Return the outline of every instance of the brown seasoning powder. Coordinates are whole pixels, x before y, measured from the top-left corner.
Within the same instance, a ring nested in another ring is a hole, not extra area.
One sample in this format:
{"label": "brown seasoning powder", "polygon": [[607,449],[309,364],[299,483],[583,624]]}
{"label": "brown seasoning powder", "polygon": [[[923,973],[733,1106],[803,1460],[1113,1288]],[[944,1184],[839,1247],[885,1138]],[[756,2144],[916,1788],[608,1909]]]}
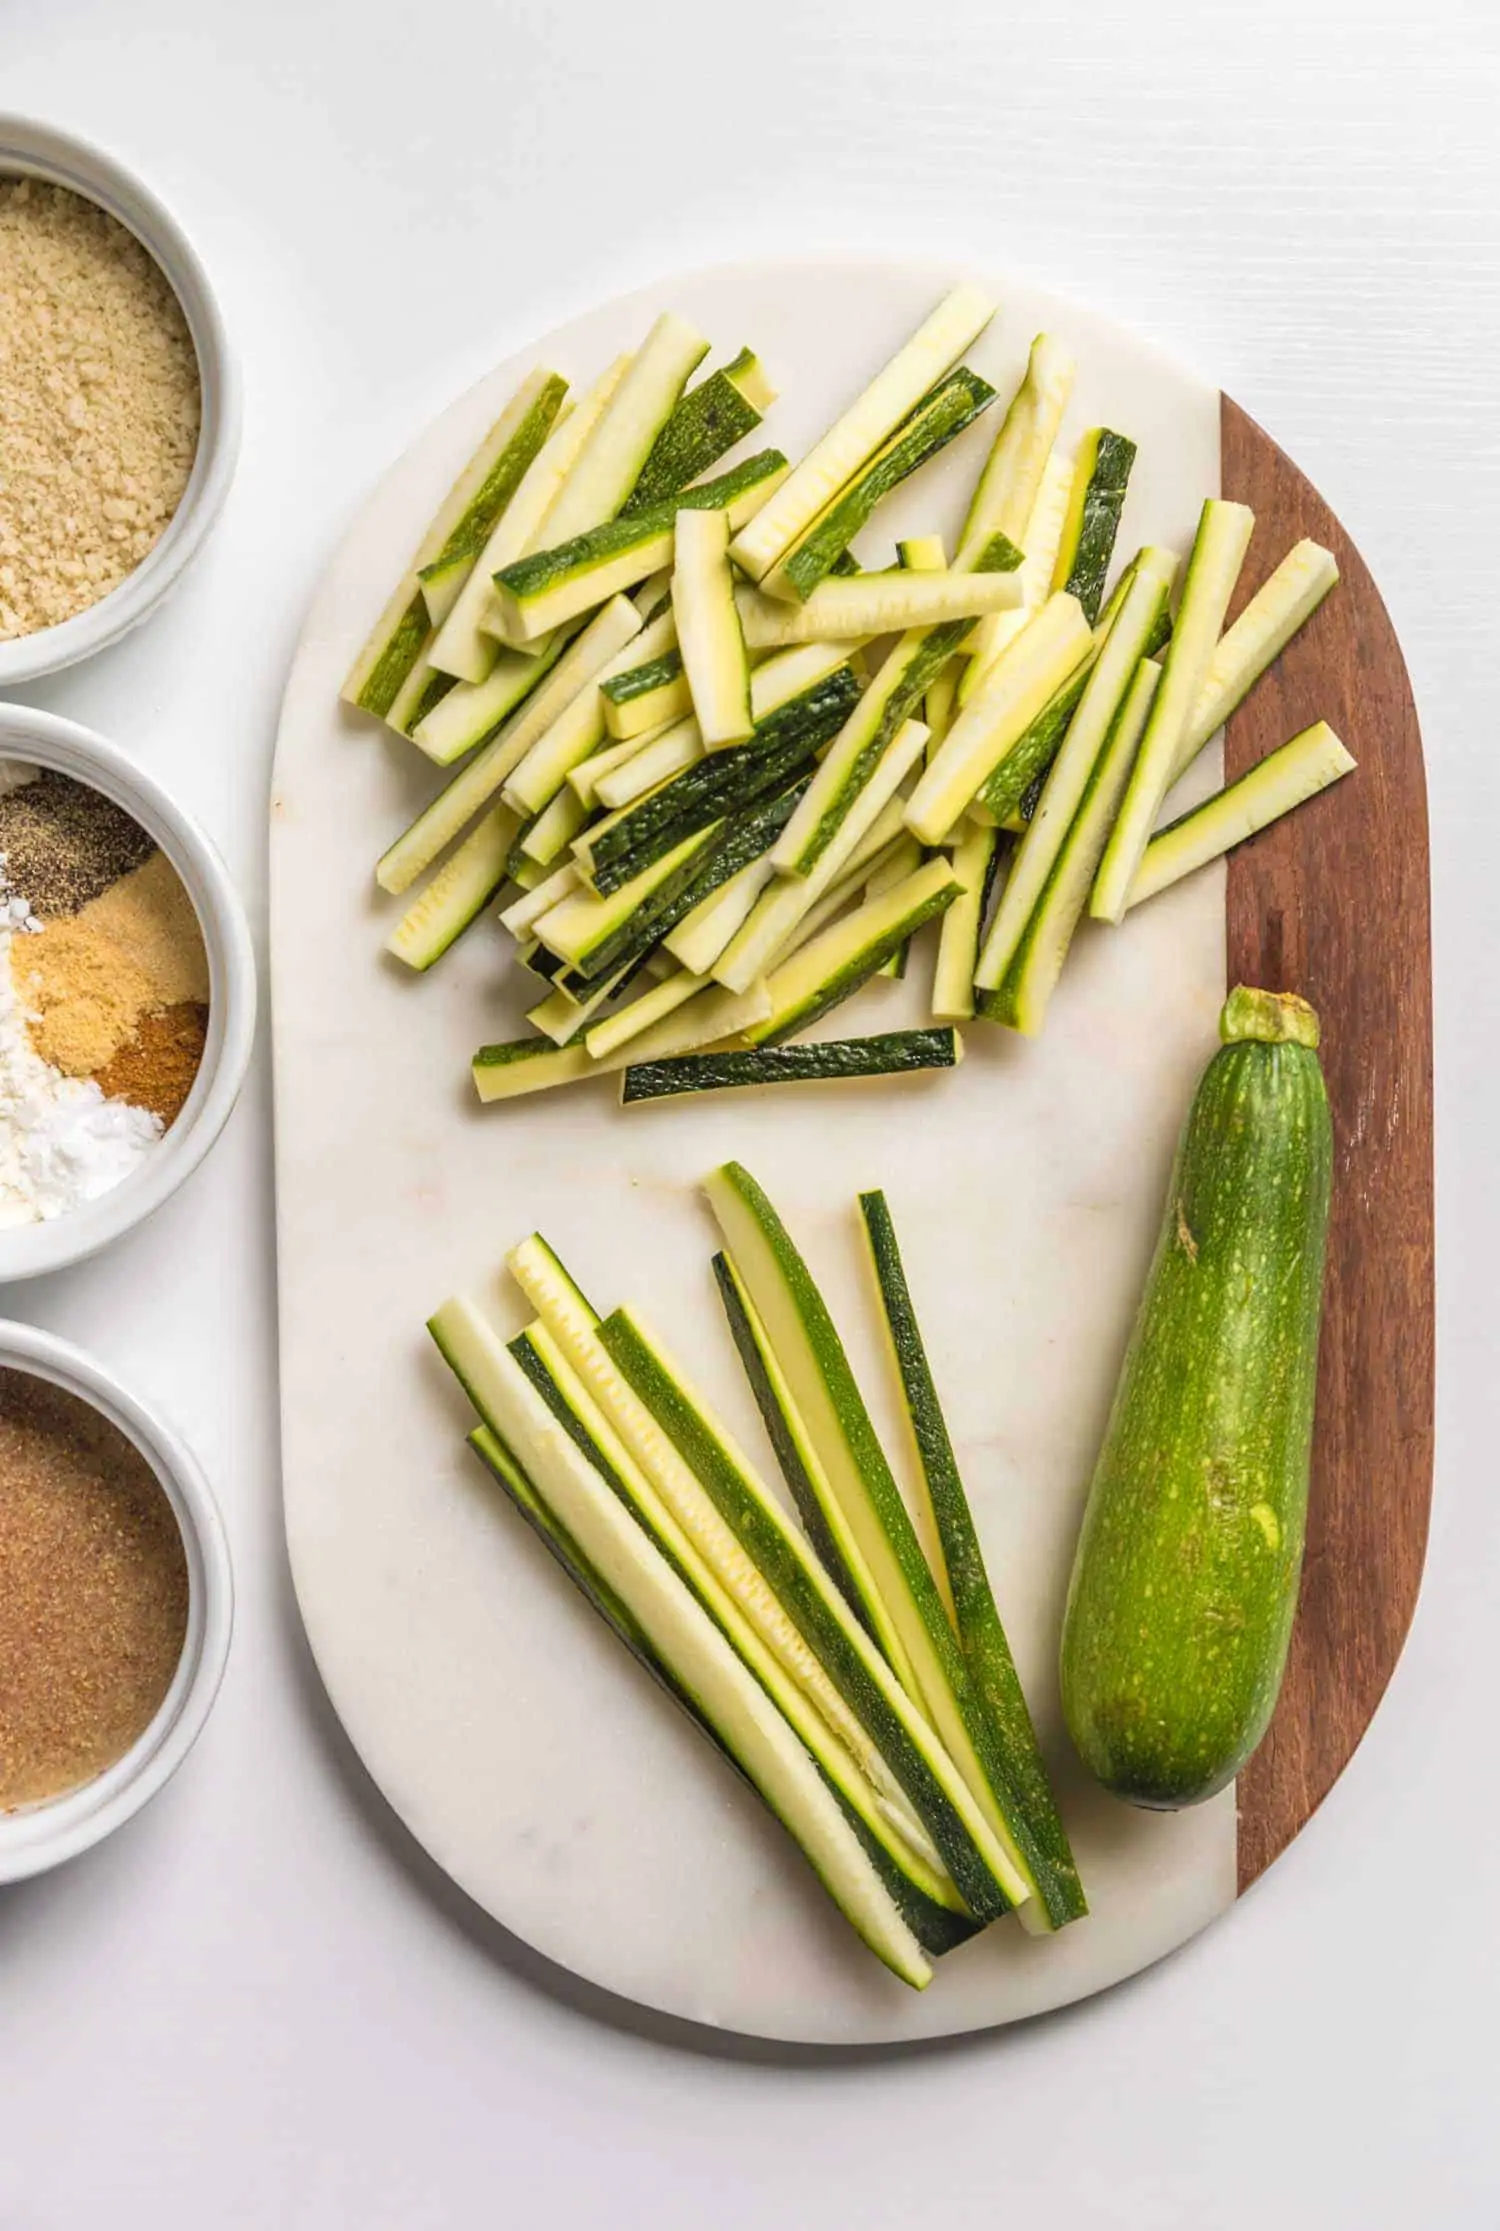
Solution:
{"label": "brown seasoning powder", "polygon": [[66,620],[100,600],[141,563],[162,534],[182,498],[196,454],[201,414],[200,377],[194,346],[180,304],[159,266],[132,234],[98,206],[62,187],[15,177],[0,180],[0,597],[0,639],[23,636]]}
{"label": "brown seasoning powder", "polygon": [[204,1052],[209,1011],[205,1005],[190,1002],[171,1006],[143,1018],[132,1039],[103,1067],[94,1076],[106,1097],[144,1108],[156,1115],[166,1130],[176,1121],[193,1087]]}
{"label": "brown seasoning powder", "polygon": [[189,1587],[186,1556],[174,1513],[148,1462],[119,1430],[81,1399],[23,1371],[0,1368],[0,1807],[11,1808],[56,1797],[92,1779],[121,1757],[148,1726],[172,1683],[187,1630]]}

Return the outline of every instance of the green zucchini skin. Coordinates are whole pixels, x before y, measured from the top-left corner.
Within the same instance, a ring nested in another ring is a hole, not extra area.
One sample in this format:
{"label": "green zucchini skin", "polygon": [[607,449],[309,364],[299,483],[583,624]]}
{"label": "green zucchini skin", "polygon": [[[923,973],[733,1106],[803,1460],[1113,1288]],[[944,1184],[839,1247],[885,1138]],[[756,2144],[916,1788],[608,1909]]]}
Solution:
{"label": "green zucchini skin", "polygon": [[632,491],[622,508],[621,517],[632,518],[677,494],[762,423],[763,413],[737,386],[735,379],[757,364],[750,351],[743,349],[733,363],[711,374],[683,395],[658,435]]}
{"label": "green zucchini skin", "polygon": [[624,1072],[622,1103],[696,1093],[791,1082],[821,1082],[904,1075],[956,1066],[961,1054],[959,1035],[951,1025],[878,1034],[868,1038],[667,1057],[657,1062],[630,1065]]}
{"label": "green zucchini skin", "polygon": [[1237,989],[1220,1024],[1226,1041],[1205,1070],[1182,1134],[1156,1248],[1092,1482],[1070,1586],[1060,1657],[1065,1719],[1083,1762],[1108,1789],[1137,1804],[1170,1810],[1210,1798],[1238,1774],[1264,1735],[1280,1687],[1296,1604],[1305,1531],[1332,1147],[1328,1102],[1316,1048],[1316,1019],[1302,1001]]}

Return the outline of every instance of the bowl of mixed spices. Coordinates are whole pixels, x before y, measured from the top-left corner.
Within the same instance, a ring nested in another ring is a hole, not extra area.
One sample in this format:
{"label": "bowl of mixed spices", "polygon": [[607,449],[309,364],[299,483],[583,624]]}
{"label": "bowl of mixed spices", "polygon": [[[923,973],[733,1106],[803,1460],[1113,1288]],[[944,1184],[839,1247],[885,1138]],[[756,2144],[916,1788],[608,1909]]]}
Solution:
{"label": "bowl of mixed spices", "polygon": [[225,499],[238,445],[238,385],[220,314],[201,261],[173,218],[142,184],[105,152],[43,123],[0,115],[0,688],[55,671],[118,639],[154,610],[203,541]]}
{"label": "bowl of mixed spices", "polygon": [[223,1525],[211,1491],[190,1451],[103,1368],[74,1348],[31,1327],[0,1322],[0,1884],[34,1875],[92,1846],[140,1809],[180,1765],[204,1724],[222,1678],[232,1623],[232,1578]]}
{"label": "bowl of mixed spices", "polygon": [[243,1081],[253,1035],[256,975],[244,911],[214,847],[150,777],[94,732],[31,708],[0,705],[0,1281],[29,1276],[88,1256],[155,1210],[195,1168],[221,1130]]}

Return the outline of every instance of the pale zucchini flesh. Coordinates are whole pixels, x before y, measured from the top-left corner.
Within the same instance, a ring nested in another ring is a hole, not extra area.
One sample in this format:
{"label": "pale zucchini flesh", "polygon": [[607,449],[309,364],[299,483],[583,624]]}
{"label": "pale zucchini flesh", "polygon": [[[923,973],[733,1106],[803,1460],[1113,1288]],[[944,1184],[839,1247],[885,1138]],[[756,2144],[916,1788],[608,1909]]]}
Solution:
{"label": "pale zucchini flesh", "polygon": [[673,722],[657,735],[641,741],[637,749],[618,765],[597,777],[593,793],[599,806],[614,813],[642,797],[705,756],[705,744],[697,720],[690,715]]}
{"label": "pale zucchini flesh", "polygon": [[493,738],[512,714],[538,691],[566,650],[565,638],[559,636],[533,656],[509,650],[500,653],[491,664],[484,680],[473,685],[448,679],[438,699],[411,724],[410,737],[435,765],[448,766]]}
{"label": "pale zucchini flesh", "polygon": [[1211,498],[1204,504],[1159,685],[1131,774],[1130,783],[1102,859],[1089,907],[1095,918],[1117,922],[1123,917],[1133,882],[1165,796],[1179,763],[1180,747],[1217,644],[1254,525],[1253,513],[1244,505]]}
{"label": "pale zucchini flesh", "polygon": [[512,493],[530,442],[533,453],[563,400],[567,384],[555,374],[539,370],[529,376],[455,480],[346,679],[341,694],[346,702],[385,718],[418,657],[428,648],[436,614],[430,610],[420,576],[424,567],[473,555],[484,538],[477,524],[482,517],[493,517]]}
{"label": "pale zucchini flesh", "polygon": [[968,826],[951,849],[952,870],[961,892],[941,918],[930,1009],[936,1019],[958,1022],[971,1018],[974,1012],[973,982],[985,912],[1002,840],[998,829]]}
{"label": "pale zucchini flesh", "polygon": [[1142,661],[1094,769],[1071,828],[1052,865],[1048,880],[1022,931],[1020,941],[998,989],[981,995],[981,1012],[985,1017],[1032,1037],[1041,1030],[1123,796],[1160,679],[1161,667],[1152,659]]}
{"label": "pale zucchini flesh", "polygon": [[430,633],[422,644],[409,672],[397,691],[385,716],[386,725],[394,732],[410,740],[415,729],[420,726],[454,686],[452,678],[435,671],[427,655],[432,639]]}
{"label": "pale zucchini flesh", "polygon": [[1126,902],[1134,907],[1242,843],[1354,770],[1357,763],[1327,722],[1316,722],[1260,761],[1237,780],[1151,837]]}
{"label": "pale zucchini flesh", "polygon": [[[504,795],[522,813],[539,813],[562,787],[571,771],[603,746],[605,736],[604,704],[598,684],[627,669],[640,656],[654,656],[672,632],[670,619],[655,621],[627,639],[599,671],[593,682],[579,691],[531,746],[507,779]],[[622,631],[626,622],[621,614],[619,624]]]}
{"label": "pale zucchini flesh", "polygon": [[960,564],[966,553],[999,533],[1022,545],[1074,385],[1077,365],[1068,347],[1053,335],[1037,334],[1031,346],[1026,374],[1011,402],[973,496],[960,539]]}
{"label": "pale zucchini flesh", "polygon": [[881,635],[1009,610],[1018,603],[1021,592],[1016,576],[997,572],[971,573],[900,571],[824,579],[802,603],[783,602],[751,589],[740,590],[736,599],[749,649],[767,649],[822,640],[862,641]]}
{"label": "pale zucchini flesh", "polygon": [[813,938],[772,974],[767,986],[772,1002],[770,1016],[745,1034],[749,1044],[773,1044],[812,1024],[854,992],[922,925],[953,902],[960,888],[946,859],[935,859],[897,886]]}
{"label": "pale zucchini flesh", "polygon": [[387,850],[376,868],[376,879],[387,892],[401,893],[461,832],[471,818],[484,807],[554,717],[640,629],[640,616],[626,599],[608,604],[569,646],[549,661],[550,669],[513,719],[500,730]]}
{"label": "pale zucchini flesh", "polygon": [[543,810],[524,825],[514,849],[514,855],[548,870],[559,860],[588,818],[588,810],[571,790],[565,787],[554,796]]}
{"label": "pale zucchini flesh", "polygon": [[994,389],[967,368],[962,366],[928,394],[909,417],[855,475],[761,581],[762,589],[775,596],[805,599],[845,553],[881,501],[943,449],[994,401]]}
{"label": "pale zucchini flesh", "polygon": [[[712,1433],[675,1365],[663,1371],[664,1356],[626,1311],[601,1322],[546,1243],[535,1235],[507,1256],[507,1266],[538,1313],[539,1325],[527,1338],[597,1447],[637,1516],[676,1565],[846,1797],[864,1810],[866,1827],[885,1840],[864,1792],[878,1792],[885,1814],[896,1813],[905,1850],[918,1854],[922,1888],[938,1902],[959,1902],[926,1829],[925,1812],[951,1811],[942,1799],[914,1812],[885,1745],[909,1751],[911,1714],[893,1713],[848,1646],[842,1605],[770,1495],[725,1437]],[[982,1902],[985,1885],[959,1821],[952,1837]],[[931,1773],[919,1752],[914,1765],[924,1794],[931,1793]],[[680,1444],[693,1423],[692,1463]],[[663,1379],[674,1387],[675,1402],[664,1399]],[[840,1754],[856,1769],[852,1776],[839,1767]],[[718,1463],[707,1460],[717,1442]]]}
{"label": "pale zucchini flesh", "polygon": [[958,705],[961,710],[983,686],[998,657],[1053,594],[1053,572],[1075,481],[1074,460],[1056,451],[1047,461],[1040,489],[1025,531],[1023,561],[1016,574],[1019,596],[1014,608],[983,618],[964,647],[967,655],[958,683]]}
{"label": "pale zucchini flesh", "polygon": [[631,588],[672,561],[676,518],[681,510],[723,508],[733,524],[755,516],[785,472],[785,458],[775,449],[760,452],[712,481],[703,482],[630,518],[612,520],[525,557],[496,572],[495,585],[499,622],[506,639],[520,646],[601,603],[605,597]]}
{"label": "pale zucchini flesh", "polygon": [[501,804],[488,811],[414,901],[386,943],[389,953],[419,972],[431,967],[451,946],[505,883],[509,853],[520,823],[513,812]]}
{"label": "pale zucchini flesh", "polygon": [[1309,539],[1302,539],[1288,553],[1216,644],[1198,697],[1174,758],[1174,778],[1181,773],[1245,698],[1251,688],[1311,616],[1340,578],[1333,553]]}
{"label": "pale zucchini flesh", "polygon": [[1076,598],[1063,591],[1051,598],[993,664],[981,690],[959,716],[917,786],[908,809],[908,825],[923,844],[934,846],[945,842],[980,789],[1058,687],[1087,656],[1092,646],[1092,632]]}
{"label": "pale zucchini flesh", "polygon": [[761,517],[737,536],[731,552],[737,566],[752,580],[759,581],[907,417],[931,387],[949,371],[991,320],[995,304],[977,288],[965,285],[950,292],[870,384],[799,463]]}
{"label": "pale zucchini flesh", "polygon": [[621,355],[574,405],[563,408],[477,556],[434,640],[435,664],[463,680],[478,684],[490,673],[499,651],[498,640],[486,624],[494,613],[493,573],[533,548],[552,504],[629,365],[629,355]]}
{"label": "pale zucchini flesh", "polygon": [[731,1162],[712,1174],[704,1186],[732,1259],[753,1298],[835,1498],[867,1561],[887,1626],[897,1638],[899,1658],[891,1661],[903,1685],[921,1705],[976,1800],[992,1833],[984,1851],[1009,1904],[1020,1907],[1031,1894],[1030,1880],[976,1752],[977,1709],[956,1636],[829,1312],[803,1259],[768,1199],[741,1165]]}
{"label": "pale zucchini flesh", "polygon": [[993,990],[1001,983],[1076,815],[1100,753],[1166,609],[1179,561],[1174,552],[1150,547],[1142,553],[1126,597],[1093,664],[1078,705],[1011,866],[993,923],[985,940],[975,979],[980,990]]}
{"label": "pale zucchini flesh", "polygon": [[[467,501],[436,554],[417,569],[423,595],[433,625],[440,631],[492,530],[505,511],[565,405],[568,382],[556,372],[537,370],[522,384],[469,467]],[[441,668],[443,661],[434,655],[434,664]]]}
{"label": "pale zucchini flesh", "polygon": [[765,986],[758,986],[741,998],[717,987],[702,993],[612,1054],[594,1058],[582,1042],[561,1047],[538,1035],[479,1048],[471,1065],[472,1082],[480,1102],[491,1104],[612,1073],[634,1060],[659,1060],[729,1038],[763,1018],[770,1008]]}
{"label": "pale zucchini flesh", "polygon": [[689,686],[693,714],[706,748],[715,750],[747,740],[754,728],[748,653],[737,609],[728,555],[729,527],[723,511],[679,511],[674,532],[673,608],[683,669]]}
{"label": "pale zucchini flesh", "polygon": [[692,371],[708,352],[708,343],[678,312],[666,311],[657,318],[598,420],[548,513],[547,531],[550,544],[562,544],[614,518],[630,496],[656,440],[671,415]]}
{"label": "pale zucchini flesh", "polygon": [[633,1618],[660,1657],[798,1843],[825,1886],[865,1941],[894,1972],[919,1989],[930,1979],[931,1967],[850,1822],[806,1749],[720,1628],[558,1420],[518,1363],[475,1310],[450,1303],[434,1322],[434,1336],[485,1420],[517,1458],[572,1541]]}

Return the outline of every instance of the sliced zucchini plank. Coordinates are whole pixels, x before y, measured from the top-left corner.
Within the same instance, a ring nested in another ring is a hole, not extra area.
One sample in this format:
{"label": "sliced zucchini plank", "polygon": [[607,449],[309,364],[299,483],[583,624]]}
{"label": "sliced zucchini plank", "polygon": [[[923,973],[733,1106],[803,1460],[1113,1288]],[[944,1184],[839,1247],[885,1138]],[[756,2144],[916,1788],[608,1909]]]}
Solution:
{"label": "sliced zucchini plank", "polygon": [[350,670],[340,693],[343,701],[385,719],[417,659],[428,646],[437,614],[430,609],[420,576],[423,568],[462,559],[466,569],[489,527],[477,527],[491,501],[490,521],[509,499],[527,459],[527,444],[538,445],[565,398],[567,383],[554,373],[538,370],[529,375],[454,482]]}
{"label": "sliced zucchini plank", "polygon": [[[919,708],[970,629],[962,619],[937,628],[912,629],[903,633],[868,686],[826,755],[775,856],[777,871],[789,875],[809,875],[834,838],[853,798],[879,762],[891,737]],[[1021,552],[1002,538],[997,538],[981,551],[974,571],[1010,572],[1021,564]]]}
{"label": "sliced zucchini plank", "polygon": [[731,552],[737,567],[753,581],[760,581],[979,336],[994,315],[994,304],[976,287],[964,285],[949,293],[877,376],[804,457],[760,516],[736,536]]}
{"label": "sliced zucchini plank", "polygon": [[780,451],[769,449],[751,457],[715,479],[703,482],[629,518],[612,520],[533,553],[497,571],[495,585],[498,624],[506,640],[520,646],[596,606],[611,594],[630,589],[671,562],[676,518],[681,510],[725,508],[732,523],[754,516],[784,474],[787,465]]}
{"label": "sliced zucchini plank", "polygon": [[1126,597],[1092,666],[1080,700],[1013,861],[993,923],[985,939],[974,981],[979,990],[993,990],[1001,983],[1077,813],[1099,755],[1166,609],[1179,561],[1175,553],[1154,547],[1143,550]]}
{"label": "sliced zucchini plank", "polygon": [[503,791],[507,801],[524,814],[538,814],[562,788],[570,772],[603,745],[606,735],[603,700],[599,692],[598,682],[624,670],[640,656],[653,657],[673,630],[670,616],[653,622],[625,641],[587,686],[580,689],[529,747],[507,778]]}
{"label": "sliced zucchini plank", "polygon": [[965,646],[967,656],[959,676],[957,702],[961,710],[984,685],[998,657],[1054,594],[1052,583],[1055,561],[1068,513],[1075,476],[1073,459],[1058,451],[1048,459],[1040,491],[1025,533],[1025,557],[1017,573],[1018,601],[1013,609],[985,617]]}
{"label": "sliced zucchini plank", "polygon": [[1092,648],[1092,633],[1076,598],[1063,592],[1053,596],[995,661],[981,689],[957,719],[914,791],[908,810],[908,825],[922,843],[932,846],[945,842],[976,794],[1022,736],[1053,693],[1083,661]]}
{"label": "sliced zucchini plank", "polygon": [[[485,465],[476,457],[472,497],[434,558],[418,568],[424,600],[434,627],[441,629],[499,518],[503,515],[564,407],[568,384],[558,373],[538,370],[526,381],[489,437]],[[443,661],[435,655],[433,663],[441,669]]]}
{"label": "sliced zucchini plank", "polygon": [[1095,766],[1077,813],[998,990],[981,995],[980,1013],[1027,1035],[1039,1034],[1127,785],[1162,671],[1154,660],[1143,659]]}
{"label": "sliced zucchini plank", "polygon": [[931,1370],[885,1195],[873,1190],[859,1196],[870,1261],[919,1472],[925,1488],[965,1666],[988,1740],[975,1749],[1026,1866],[1034,1894],[1021,1909],[1022,1923],[1038,1934],[1056,1929],[1087,1914],[1087,1902],[990,1583],[978,1535]]}
{"label": "sliced zucchini plank", "polygon": [[690,710],[687,716],[672,723],[645,742],[635,752],[597,778],[593,793],[599,806],[612,814],[639,799],[706,756],[702,733]]}
{"label": "sliced zucchini plank", "polygon": [[956,899],[961,888],[946,858],[937,858],[842,921],[835,922],[782,963],[768,981],[771,1014],[744,1034],[751,1045],[773,1045],[808,1027],[859,989],[902,944]]}
{"label": "sliced zucchini plank", "polygon": [[703,473],[758,426],[777,396],[756,355],[746,347],[727,365],[710,374],[682,396],[660,432],[620,515],[632,516],[672,496]]}
{"label": "sliced zucchini plank", "polygon": [[691,373],[708,351],[709,344],[678,312],[666,311],[657,318],[590,434],[548,513],[548,542],[560,545],[614,518],[632,492],[656,440],[672,414]]}
{"label": "sliced zucchini plank", "polygon": [[941,918],[931,1004],[935,1019],[961,1022],[974,1014],[973,982],[985,916],[1000,858],[1001,834],[993,827],[968,826],[951,849],[951,866],[961,892]]}
{"label": "sliced zucchini plank", "polygon": [[[838,832],[811,875],[804,878],[780,878],[762,893],[746,922],[713,966],[713,975],[732,989],[743,990],[772,965],[803,917],[850,866],[858,850],[921,757],[928,733],[922,723],[908,720],[892,738],[882,758],[851,805]],[[894,836],[901,823],[897,814],[890,833]]]}
{"label": "sliced zucchini plank", "polygon": [[775,1596],[787,1607],[911,1809],[937,1845],[955,1883],[982,1915],[997,1917],[1007,1906],[979,1852],[985,1837],[983,1818],[955,1767],[805,1539],[657,1336],[635,1312],[623,1308],[599,1324],[598,1337],[627,1383],[703,1488]]}
{"label": "sliced zucchini plank", "polygon": [[494,667],[501,646],[487,623],[495,616],[493,574],[534,547],[548,512],[630,364],[630,357],[622,354],[574,405],[562,410],[476,558],[434,640],[434,663],[442,670],[471,683],[481,683]]}
{"label": "sliced zucchini plank", "polygon": [[448,766],[494,737],[508,717],[539,692],[542,684],[566,651],[567,638],[561,631],[546,644],[537,646],[535,655],[506,650],[497,656],[482,682],[471,684],[433,673],[428,690],[413,708],[408,733],[420,750],[438,766]]}
{"label": "sliced zucchini plank", "polygon": [[1026,373],[1011,402],[973,496],[960,539],[960,563],[966,553],[1000,533],[1022,546],[1076,377],[1076,362],[1065,344],[1045,332],[1034,337]]}
{"label": "sliced zucchini plank", "polygon": [[433,1335],[484,1420],[509,1448],[591,1568],[617,1597],[791,1834],[859,1934],[893,1971],[919,1989],[931,1978],[930,1965],[870,1857],[808,1751],[716,1623],[567,1431],[489,1324],[469,1305],[454,1301],[433,1319]]}
{"label": "sliced zucchini plank", "polygon": [[1253,513],[1244,505],[1211,498],[1204,503],[1163,672],[1120,813],[1104,852],[1089,909],[1096,918],[1116,922],[1123,918],[1133,882],[1165,796],[1179,765],[1180,746],[1217,644],[1254,525]]}
{"label": "sliced zucchini plank", "polygon": [[961,367],[926,396],[911,415],[844,488],[762,580],[763,590],[778,597],[806,598],[849,547],[883,499],[942,450],[994,401],[995,390],[966,367]]}
{"label": "sliced zucchini plank", "polygon": [[675,647],[655,658],[609,678],[603,685],[606,727],[611,737],[623,741],[676,720],[692,711],[691,693],[679,649]]}
{"label": "sliced zucchini plank", "polygon": [[867,1607],[902,1683],[922,1706],[981,1809],[993,1835],[990,1857],[1010,1904],[1021,1907],[1034,1895],[1030,1872],[981,1756],[989,1735],[952,1624],[863,1401],[843,1345],[811,1274],[768,1198],[740,1164],[731,1162],[712,1174],[704,1186],[729,1252],[753,1299],[847,1526],[859,1542],[879,1597]]}
{"label": "sliced zucchini plank", "polygon": [[673,609],[682,665],[689,687],[693,715],[704,744],[710,751],[746,741],[754,730],[749,659],[737,609],[728,555],[729,529],[724,512],[683,510],[678,512],[674,532]]}
{"label": "sliced zucchini plank", "polygon": [[519,828],[519,818],[505,804],[497,804],[485,814],[417,897],[387,941],[387,951],[413,969],[424,972],[444,954],[506,881],[509,854]]}
{"label": "sliced zucchini plank", "polygon": [[[793,1525],[738,1452],[698,1405],[680,1372],[628,1311],[601,1322],[548,1245],[535,1234],[506,1257],[508,1266],[540,1318],[527,1339],[612,1472],[619,1491],[707,1608],[890,1857],[905,1859],[910,1877],[937,1904],[963,1903],[934,1837],[950,1849],[976,1912],[989,1919],[1005,1909],[968,1826],[981,1818],[962,1802],[960,1778],[900,1691]],[[891,1846],[889,1827],[896,1826],[904,1851]]]}
{"label": "sliced zucchini plank", "polygon": [[1308,538],[1293,547],[1219,640],[1176,755],[1175,772],[1180,774],[1233,712],[1339,580],[1338,565],[1332,553]]}
{"label": "sliced zucchini plank", "polygon": [[933,573],[899,570],[825,579],[800,603],[780,601],[754,589],[741,590],[737,597],[746,642],[752,651],[827,640],[863,641],[875,636],[1008,610],[1019,602],[1021,590],[1015,576],[999,572]]}
{"label": "sliced zucchini plank", "polygon": [[1275,750],[1224,789],[1152,836],[1126,902],[1133,908],[1236,846],[1354,770],[1357,762],[1326,722],[1318,721]]}
{"label": "sliced zucchini plank", "polygon": [[952,1026],[896,1031],[862,1038],[801,1045],[690,1054],[652,1063],[633,1062],[623,1073],[621,1099],[624,1104],[679,1095],[770,1085],[904,1076],[956,1067],[962,1058],[962,1040]]}
{"label": "sliced zucchini plank", "polygon": [[609,659],[641,630],[640,616],[626,598],[612,600],[557,659],[521,711],[469,762],[391,845],[377,865],[376,880],[390,893],[403,892],[488,802],[537,737],[580,690],[586,688]]}
{"label": "sliced zucchini plank", "polygon": [[1071,497],[1056,556],[1051,586],[1077,595],[1092,626],[1097,624],[1137,447],[1128,437],[1098,426],[1085,434],[1074,462]]}

